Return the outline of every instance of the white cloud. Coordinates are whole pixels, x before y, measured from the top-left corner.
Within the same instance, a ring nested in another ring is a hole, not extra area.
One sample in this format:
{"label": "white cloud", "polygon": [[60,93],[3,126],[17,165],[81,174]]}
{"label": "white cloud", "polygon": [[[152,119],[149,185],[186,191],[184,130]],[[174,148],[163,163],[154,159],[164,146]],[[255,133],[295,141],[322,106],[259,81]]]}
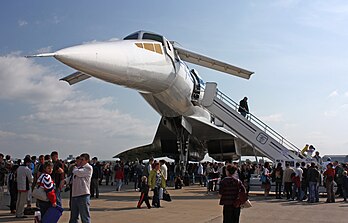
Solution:
{"label": "white cloud", "polygon": [[303,25],[307,26],[312,27],[334,33],[338,35],[348,35],[347,31],[342,29],[341,27],[344,27],[348,20],[348,5],[344,2],[321,1],[316,4],[309,4],[308,6],[304,5],[303,8],[304,13],[298,17],[298,22]]}
{"label": "white cloud", "polygon": [[324,114],[325,117],[332,117],[330,118],[334,117],[337,117],[337,113],[338,115],[337,111],[333,110],[329,111],[325,111]]}
{"label": "white cloud", "polygon": [[18,19],[18,24],[20,27],[24,26],[28,24],[29,23],[25,20],[20,19],[19,21]]}
{"label": "white cloud", "polygon": [[345,95],[343,96],[348,97],[348,91],[343,94]]}
{"label": "white cloud", "polygon": [[48,47],[44,47],[37,50],[38,53],[45,53],[52,52],[52,46],[46,46]]}
{"label": "white cloud", "polygon": [[53,18],[52,22],[55,24],[59,24],[62,20],[61,18],[57,16],[53,16]]}
{"label": "white cloud", "polygon": [[339,94],[337,90],[334,91],[329,94],[329,97],[334,97],[339,96]]}
{"label": "white cloud", "polygon": [[[76,154],[87,151],[106,158],[116,154],[122,149],[130,148],[151,142],[156,130],[156,124],[135,118],[130,115],[119,110],[113,98],[109,97],[92,98],[82,91],[70,86],[63,82],[58,81],[59,77],[47,67],[37,64],[33,60],[14,56],[2,56],[0,60],[0,100],[9,101],[13,104],[26,105],[27,109],[21,111],[21,116],[7,124],[12,130],[0,126],[0,148],[13,148],[13,152],[22,155],[23,147],[29,148],[26,153],[36,154],[38,148],[57,148],[63,154]],[[1,114],[5,120],[7,114]]]}
{"label": "white cloud", "polygon": [[49,70],[50,69],[34,63],[34,60],[24,58],[10,55],[9,56],[0,56],[0,87],[1,91],[0,95],[0,99],[13,100],[19,100],[32,103],[40,103],[52,101],[60,101],[70,95],[72,90],[65,84],[57,81],[57,77],[47,75],[53,72]]}
{"label": "white cloud", "polygon": [[261,120],[266,123],[272,123],[279,122],[283,121],[283,115],[278,113],[279,114],[273,114],[266,116],[264,116],[260,117]]}
{"label": "white cloud", "polygon": [[118,38],[112,38],[107,41],[117,41],[121,39]]}
{"label": "white cloud", "polygon": [[8,138],[16,136],[16,133],[7,131],[4,131],[0,130],[0,138]]}
{"label": "white cloud", "polygon": [[287,8],[297,6],[300,2],[300,0],[277,0],[279,1],[274,1],[270,4],[275,7]]}

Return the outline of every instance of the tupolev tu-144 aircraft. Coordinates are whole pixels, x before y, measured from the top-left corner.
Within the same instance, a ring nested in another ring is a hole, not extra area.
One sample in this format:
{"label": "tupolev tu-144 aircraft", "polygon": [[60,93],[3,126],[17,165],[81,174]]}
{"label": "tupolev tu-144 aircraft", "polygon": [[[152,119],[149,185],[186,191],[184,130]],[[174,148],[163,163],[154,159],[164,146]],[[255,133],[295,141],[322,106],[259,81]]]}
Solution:
{"label": "tupolev tu-144 aircraft", "polygon": [[114,84],[137,90],[141,95],[162,117],[153,141],[151,144],[131,149],[116,155],[122,159],[144,159],[154,156],[166,156],[185,162],[189,160],[196,161],[202,160],[207,151],[211,157],[222,160],[220,154],[223,153],[223,159],[229,159],[236,158],[235,145],[235,135],[228,130],[213,123],[213,117],[200,103],[203,97],[205,83],[195,70],[188,67],[184,61],[209,68],[243,78],[249,79],[253,72],[201,55],[183,48],[176,43],[168,40],[162,35],[144,31],[139,31],[127,36],[122,40],[86,44],[74,46],[62,49],[53,53],[38,54],[30,57],[53,57],[63,63],[77,70],[75,73],[61,79],[72,85],[91,77],[97,78]]}

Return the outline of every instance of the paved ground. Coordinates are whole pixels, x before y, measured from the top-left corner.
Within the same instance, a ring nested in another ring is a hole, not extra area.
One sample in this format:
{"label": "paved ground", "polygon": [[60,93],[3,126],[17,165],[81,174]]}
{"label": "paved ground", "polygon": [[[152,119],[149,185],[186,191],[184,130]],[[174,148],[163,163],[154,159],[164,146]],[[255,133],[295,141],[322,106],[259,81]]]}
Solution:
{"label": "paved ground", "polygon": [[[149,222],[154,223],[159,222],[163,223],[194,222],[213,223],[222,222],[222,207],[218,205],[218,198],[216,194],[211,194],[207,195],[204,188],[197,186],[186,187],[181,190],[175,190],[168,188],[173,200],[173,202],[161,202],[162,208],[148,210],[145,206],[141,209],[135,208],[139,197],[139,192],[134,192],[130,188],[125,191],[119,192],[113,191],[113,187],[109,186],[102,186],[100,198],[91,200],[91,210],[92,222],[97,223],[120,222],[125,223],[129,222],[136,223],[144,223]],[[277,222],[281,223],[296,222],[323,222],[347,223],[347,219],[348,203],[343,203],[341,199],[337,199],[337,203],[325,204],[325,198],[321,198],[319,204],[309,204],[305,202],[278,200],[272,198],[268,199],[264,199],[260,193],[254,192],[250,199],[253,204],[252,208],[242,210],[241,219],[241,223],[266,222]],[[4,203],[0,207],[0,222],[11,222],[16,223],[33,222],[32,216],[27,219],[19,220],[9,213],[7,205],[8,196],[4,195]],[[67,209],[59,222],[68,222],[70,213]],[[65,194],[63,200],[64,207],[68,206],[67,194]]]}

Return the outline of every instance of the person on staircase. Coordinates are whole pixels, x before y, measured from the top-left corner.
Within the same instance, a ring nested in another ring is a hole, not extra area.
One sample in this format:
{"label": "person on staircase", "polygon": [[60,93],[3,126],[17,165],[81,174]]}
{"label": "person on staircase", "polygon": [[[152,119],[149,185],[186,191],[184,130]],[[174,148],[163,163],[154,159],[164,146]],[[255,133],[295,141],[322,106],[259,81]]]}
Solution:
{"label": "person on staircase", "polygon": [[245,97],[240,101],[239,106],[238,112],[240,112],[243,117],[246,117],[247,114],[249,114],[249,110],[247,101],[248,99],[249,98]]}

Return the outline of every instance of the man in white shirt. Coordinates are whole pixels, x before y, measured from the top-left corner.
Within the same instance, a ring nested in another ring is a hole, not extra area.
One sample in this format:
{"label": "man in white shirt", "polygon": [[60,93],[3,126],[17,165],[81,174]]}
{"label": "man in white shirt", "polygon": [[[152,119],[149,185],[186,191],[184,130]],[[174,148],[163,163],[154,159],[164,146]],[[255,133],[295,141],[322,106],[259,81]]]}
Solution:
{"label": "man in white shirt", "polygon": [[165,160],[161,160],[159,161],[160,165],[160,169],[166,181],[167,181],[167,180],[168,172],[167,174],[168,170],[168,169],[166,165],[166,161]]}
{"label": "man in white shirt", "polygon": [[203,184],[203,179],[204,175],[203,177],[204,170],[203,166],[201,162],[199,162],[198,171],[197,169],[197,174],[199,177],[200,186],[204,185]]}
{"label": "man in white shirt", "polygon": [[90,158],[89,154],[84,153],[80,155],[80,162],[81,162],[80,166],[75,166],[72,172],[72,191],[71,210],[70,219],[69,223],[78,223],[78,218],[80,214],[80,216],[82,223],[91,223],[89,205],[90,207],[90,185],[93,169],[91,165],[89,164]]}
{"label": "man in white shirt", "polygon": [[18,191],[16,207],[16,218],[27,218],[24,214],[24,207],[27,202],[28,198],[28,192],[30,189],[30,185],[33,181],[32,171],[28,168],[31,163],[30,157],[25,157],[24,162],[24,164],[18,167],[17,172],[17,187]]}
{"label": "man in white shirt", "polygon": [[303,171],[300,167],[300,163],[296,163],[296,168],[294,170],[296,175],[295,176],[297,181],[299,181],[299,183],[296,183],[296,182],[293,184],[294,188],[293,193],[294,191],[293,195],[293,199],[296,193],[297,195],[297,200],[301,200],[303,199],[303,195],[304,195],[301,187],[301,183],[302,179]]}

